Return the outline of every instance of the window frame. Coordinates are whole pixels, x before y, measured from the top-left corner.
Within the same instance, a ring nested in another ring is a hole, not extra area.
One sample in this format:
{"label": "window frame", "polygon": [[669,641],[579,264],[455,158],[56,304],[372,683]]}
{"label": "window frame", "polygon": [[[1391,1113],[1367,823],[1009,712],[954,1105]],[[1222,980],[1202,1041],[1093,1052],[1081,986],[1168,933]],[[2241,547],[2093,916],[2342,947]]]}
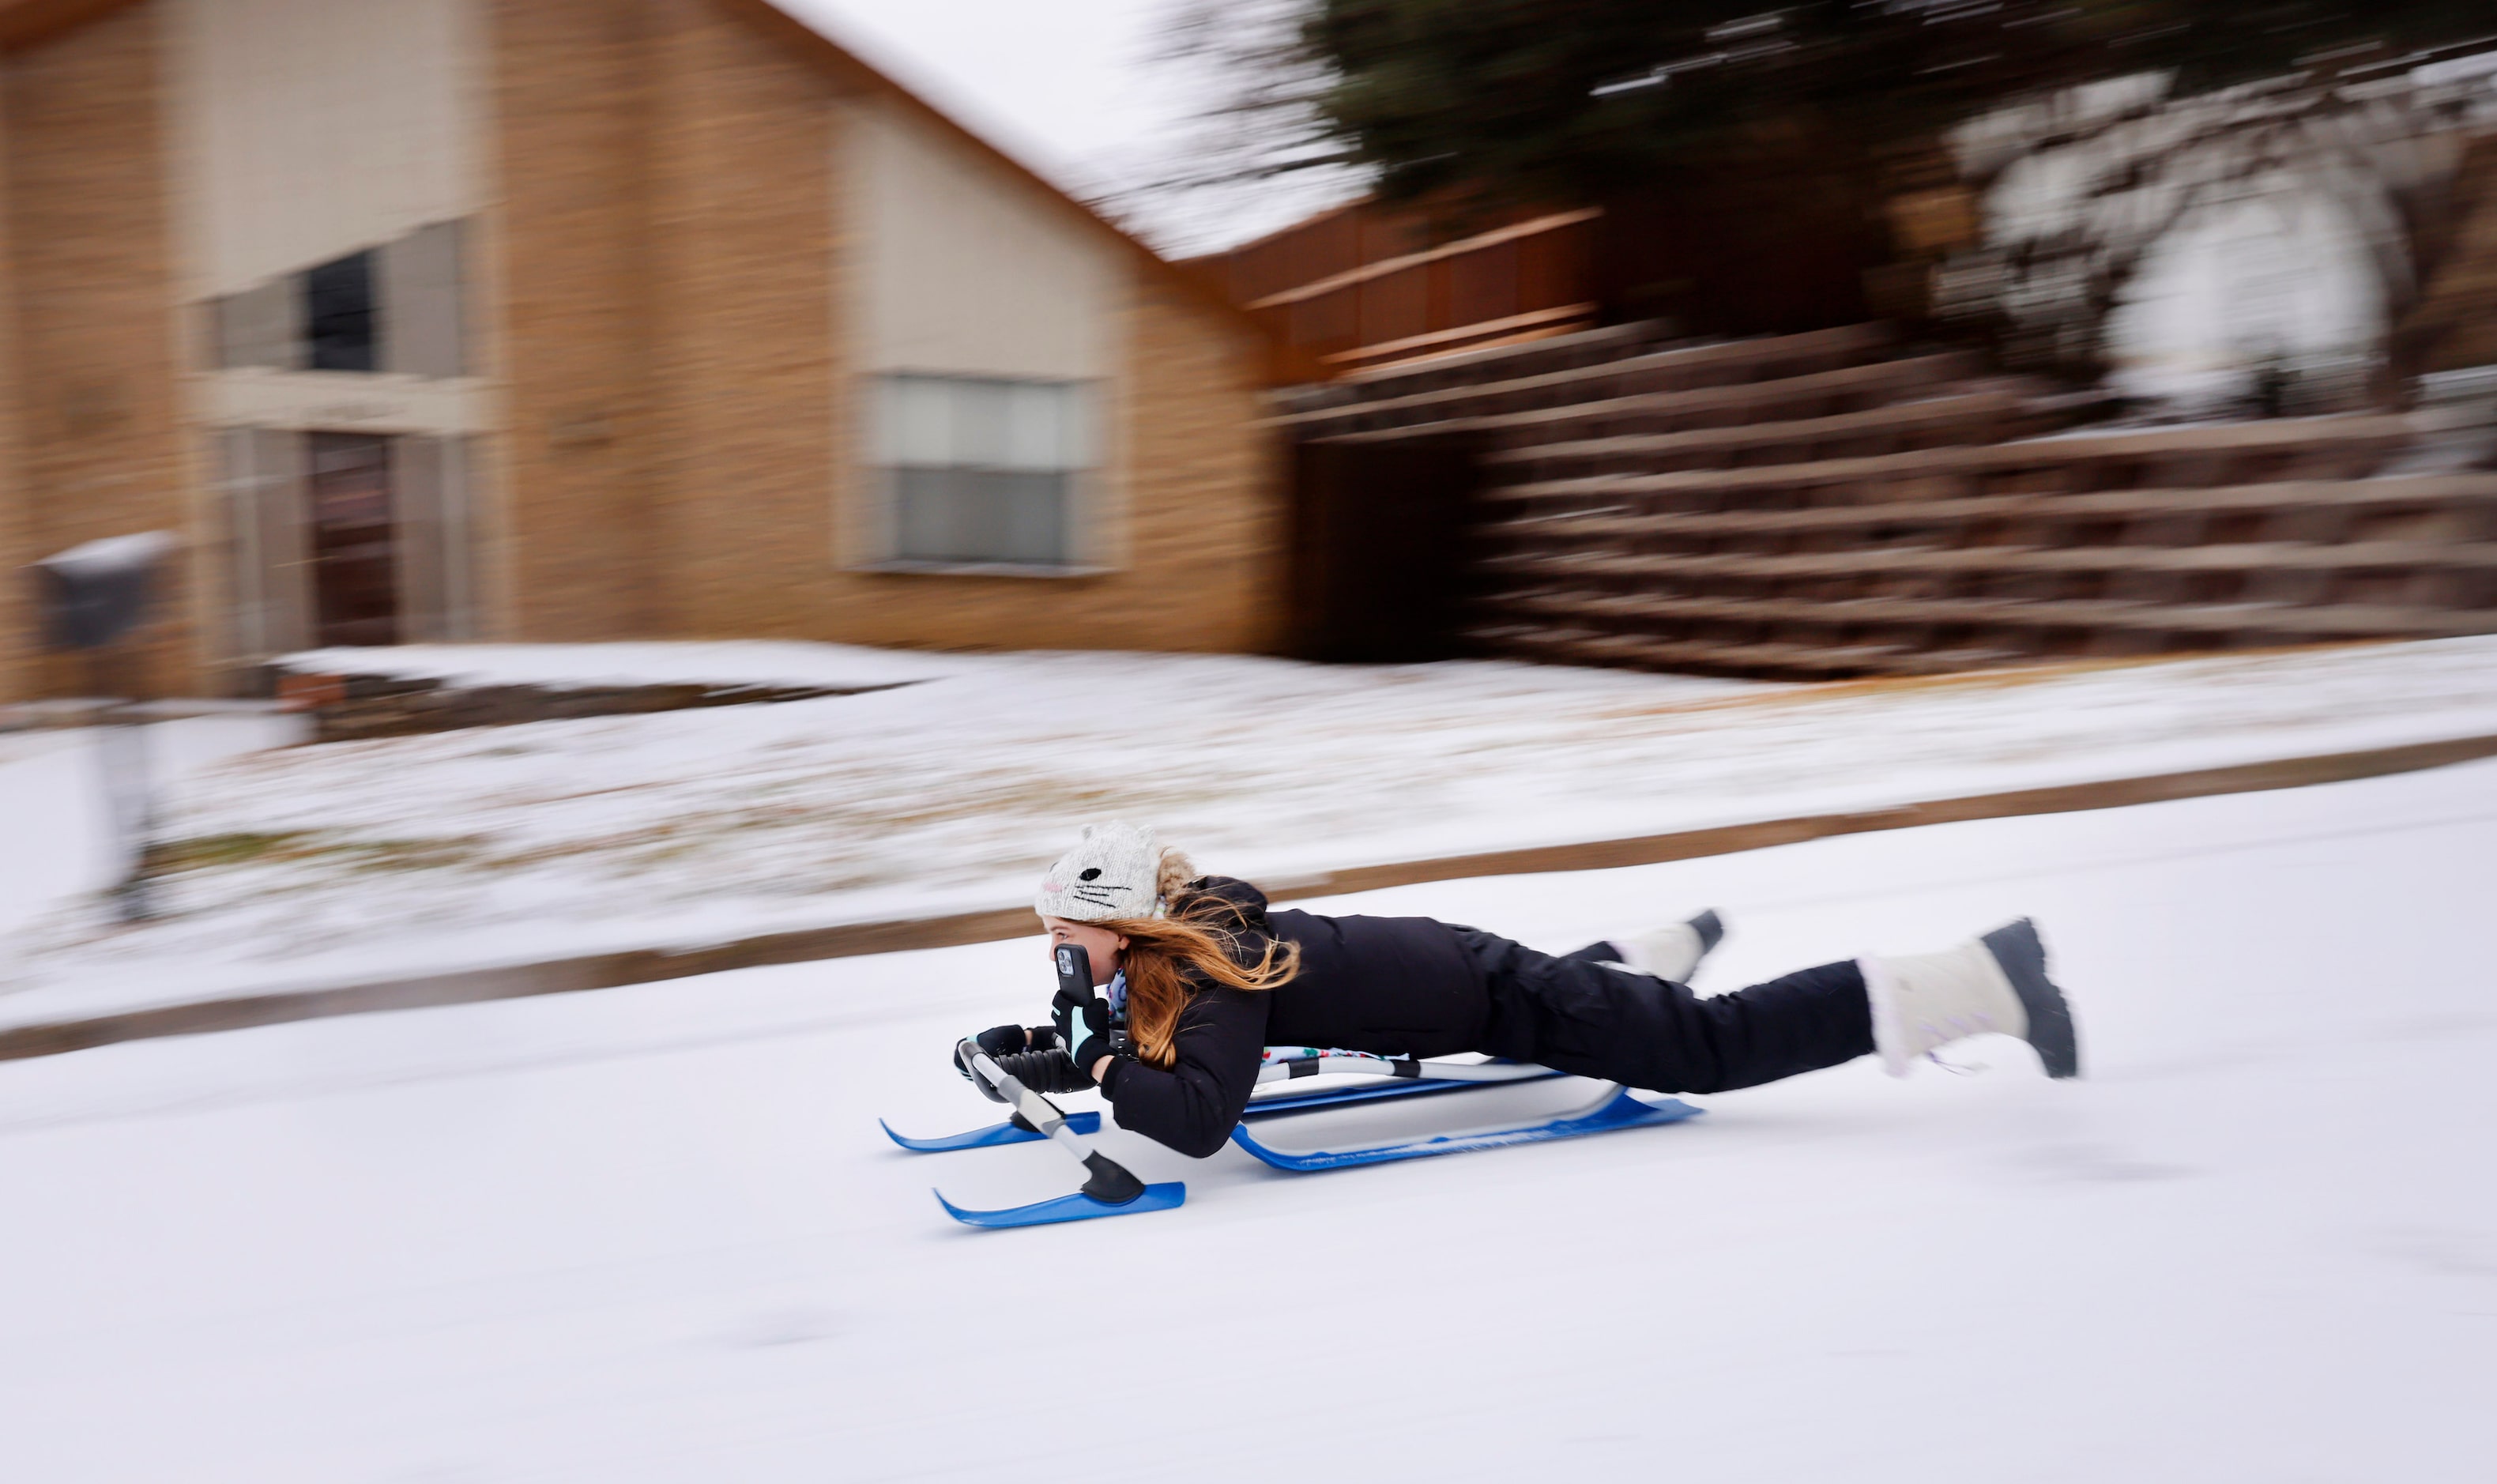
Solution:
{"label": "window frame", "polygon": [[[427,224],[397,237],[261,280],[249,287],[202,300],[200,368],[210,371],[306,372],[325,377],[395,377],[431,382],[474,380],[481,376],[474,313],[477,285],[468,268],[473,218],[454,217]],[[316,312],[325,286],[360,290],[361,307],[347,305],[357,364],[320,364],[339,342],[324,343],[323,332],[343,327]]]}

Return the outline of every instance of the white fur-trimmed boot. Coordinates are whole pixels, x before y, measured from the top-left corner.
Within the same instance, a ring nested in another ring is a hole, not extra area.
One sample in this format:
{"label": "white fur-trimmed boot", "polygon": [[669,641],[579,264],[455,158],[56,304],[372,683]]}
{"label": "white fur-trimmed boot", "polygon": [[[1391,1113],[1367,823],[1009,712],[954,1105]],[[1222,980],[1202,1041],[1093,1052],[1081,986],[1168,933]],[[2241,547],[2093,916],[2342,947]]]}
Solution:
{"label": "white fur-trimmed boot", "polygon": [[1723,923],[1715,909],[1707,909],[1685,922],[1675,924],[1630,938],[1611,940],[1623,955],[1623,964],[1638,972],[1679,984],[1687,984],[1703,959],[1724,936]]}
{"label": "white fur-trimmed boot", "polygon": [[2037,1050],[2049,1077],[2068,1078],[2079,1075],[2076,1036],[2066,997],[2047,976],[2044,948],[2032,921],[2024,918],[1945,953],[1859,959],[1871,1008],[1876,1048],[1890,1075],[1905,1076],[1916,1058],[1940,1046],[1978,1033],[2000,1032],[2025,1039]]}

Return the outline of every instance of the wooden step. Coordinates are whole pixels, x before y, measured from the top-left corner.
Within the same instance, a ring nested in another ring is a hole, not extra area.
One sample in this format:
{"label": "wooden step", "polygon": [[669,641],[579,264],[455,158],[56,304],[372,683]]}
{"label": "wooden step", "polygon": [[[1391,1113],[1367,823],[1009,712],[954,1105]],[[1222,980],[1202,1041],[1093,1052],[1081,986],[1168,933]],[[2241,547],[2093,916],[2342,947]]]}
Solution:
{"label": "wooden step", "polygon": [[1769,379],[1831,369],[1867,359],[1890,343],[1886,327],[1865,325],[1789,335],[1680,347],[1543,373],[1291,411],[1267,423],[1297,437],[1439,422],[1454,418],[1576,405],[1592,399]]}
{"label": "wooden step", "polygon": [[1913,663],[1912,651],[1895,645],[1819,646],[1771,641],[1669,640],[1641,635],[1569,630],[1541,631],[1527,625],[1473,630],[1468,637],[1488,649],[1540,660],[1748,676],[1766,674],[1805,679],[1851,679],[1862,675],[1896,673]]}
{"label": "wooden step", "polygon": [[1902,644],[1871,643],[1817,644],[1757,639],[1680,638],[1529,624],[1491,624],[1469,630],[1468,639],[1489,651],[1536,660],[1802,680],[1845,679],[1868,676],[1944,674],[1992,666],[2036,662],[2037,653],[1981,647],[1925,650]]}
{"label": "wooden step", "polygon": [[2132,521],[2183,522],[2252,515],[2274,521],[2410,512],[2447,514],[2461,540],[2497,540],[2497,474],[2450,474],[2350,481],[2300,481],[2197,489],[2149,489],[2052,494],[2005,494],[1881,504],[1834,504],[1810,508],[1636,514],[1616,509],[1554,513],[1488,522],[1476,528],[1477,538],[1501,547],[1630,541],[1693,547],[1728,541],[1817,539],[1946,546],[1966,545],[1972,527],[2034,522],[2039,527]]}
{"label": "wooden step", "polygon": [[2398,415],[2362,415],[2094,437],[2055,436],[1989,446],[1948,447],[1899,454],[1723,470],[1691,470],[1647,475],[1606,475],[1489,487],[1483,497],[1509,503],[1590,506],[1612,501],[1752,503],[1782,496],[1801,503],[1864,504],[2014,493],[2069,493],[2154,486],[2185,488],[2292,480],[2360,479],[2405,448],[2414,434],[2410,420]]}
{"label": "wooden step", "polygon": [[1329,434],[1309,441],[1354,443],[1384,442],[1454,432],[1485,434],[1501,445],[1628,435],[1653,434],[1863,411],[1929,394],[1933,389],[1975,375],[1977,359],[1966,353],[1951,352],[1871,363],[1776,379],[1667,392],[1643,393],[1524,411],[1451,418],[1415,426]]}
{"label": "wooden step", "polygon": [[2288,641],[2386,637],[2416,638],[2450,637],[2497,631],[2497,611],[2453,611],[2395,605],[2164,604],[2103,599],[2009,600],[2004,599],[1886,597],[1836,599],[1614,595],[1532,589],[1492,595],[1487,606],[1503,611],[1548,615],[1586,623],[1723,621],[1839,628],[1894,625],[2088,630],[2126,629],[2155,632],[2266,636]]}
{"label": "wooden step", "polygon": [[1870,551],[1780,554],[1730,553],[1503,553],[1483,559],[1486,569],[1556,582],[1587,578],[1616,581],[1728,578],[1763,582],[1856,578],[1893,574],[1979,575],[1992,573],[2096,574],[2129,571],[2232,574],[2271,571],[2393,571],[2497,572],[2497,542],[2452,544],[2404,541],[2374,541],[2324,546],[2281,542],[2173,548],[2111,547],[2066,549],[2020,547],[1898,548]]}
{"label": "wooden step", "polygon": [[1990,444],[2007,434],[2025,431],[2022,398],[2008,392],[1989,391],[1906,402],[1826,417],[1659,434],[1628,435],[1509,447],[1483,457],[1494,480],[1524,482],[1567,477],[1573,468],[1587,474],[1658,473],[1688,469],[1796,463],[1841,457],[1870,457],[1941,447]]}
{"label": "wooden step", "polygon": [[1774,555],[1747,553],[1513,555],[1486,560],[1481,569],[1522,589],[1577,591],[1594,596],[1778,598],[1831,604],[1870,598],[1983,599],[2029,603],[2106,599],[2166,604],[2273,603],[2317,608],[2385,605],[2469,614],[2497,609],[2497,542],[2448,548],[2409,541],[2338,546],[2237,545],[2168,550],[2134,548],[2059,549],[2000,548],[1918,549]]}

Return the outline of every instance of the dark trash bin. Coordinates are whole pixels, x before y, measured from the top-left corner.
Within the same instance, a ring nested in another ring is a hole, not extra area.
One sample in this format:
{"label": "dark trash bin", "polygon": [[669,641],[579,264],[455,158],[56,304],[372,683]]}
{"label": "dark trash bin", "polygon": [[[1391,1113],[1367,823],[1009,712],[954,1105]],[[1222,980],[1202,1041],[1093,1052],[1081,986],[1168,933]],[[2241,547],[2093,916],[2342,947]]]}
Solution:
{"label": "dark trash bin", "polygon": [[173,537],[159,530],[90,541],[34,563],[47,642],[54,648],[91,650],[108,647],[141,625],[145,616],[161,564],[175,546]]}

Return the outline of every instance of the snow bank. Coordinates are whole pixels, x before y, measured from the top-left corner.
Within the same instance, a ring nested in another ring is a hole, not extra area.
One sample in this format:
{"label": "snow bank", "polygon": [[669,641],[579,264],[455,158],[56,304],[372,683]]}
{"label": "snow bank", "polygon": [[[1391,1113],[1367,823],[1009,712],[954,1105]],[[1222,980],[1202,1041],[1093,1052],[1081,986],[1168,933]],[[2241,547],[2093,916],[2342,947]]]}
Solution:
{"label": "snow bank", "polygon": [[522,685],[553,689],[683,684],[853,688],[919,681],[960,672],[968,661],[957,656],[801,642],[732,641],[578,645],[423,645],[383,647],[343,647],[300,651],[279,658],[279,667],[293,672],[440,680],[455,686]]}
{"label": "snow bank", "polygon": [[2497,732],[2497,637],[1898,683],[1780,688],[1518,664],[1329,668],[1242,657],[1046,654],[948,658],[953,673],[894,690],[786,705],[556,722],[302,749],[236,760],[173,793],[166,833],[188,870],[166,884],[167,921],[117,931],[84,910],[56,912],[23,933],[24,957],[1,981],[0,1024],[35,1022],[248,991],[350,983],[612,950],[712,943],[768,931],[1013,906],[1081,821],[1112,814],[1152,821],[1207,866],[1279,880],[1370,864],[1689,830]]}

